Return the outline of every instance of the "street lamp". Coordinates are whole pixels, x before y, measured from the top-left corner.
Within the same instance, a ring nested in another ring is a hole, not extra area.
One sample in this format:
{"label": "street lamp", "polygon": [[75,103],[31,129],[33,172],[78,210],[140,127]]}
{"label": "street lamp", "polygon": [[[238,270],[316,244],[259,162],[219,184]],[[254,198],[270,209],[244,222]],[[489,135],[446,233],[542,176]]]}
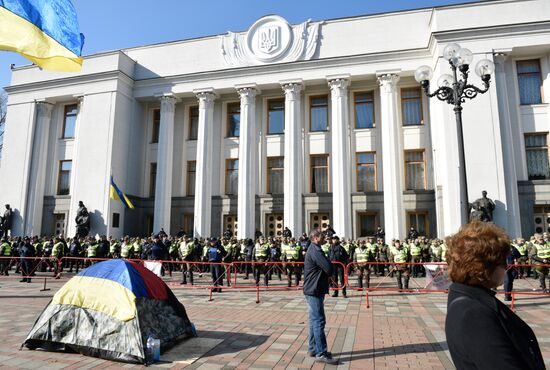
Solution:
{"label": "street lamp", "polygon": [[[473,99],[479,94],[485,93],[489,90],[491,75],[494,70],[494,63],[488,59],[482,59],[476,64],[475,71],[477,75],[481,78],[484,87],[480,88],[468,83],[468,77],[470,64],[473,59],[473,54],[469,49],[461,48],[457,43],[451,43],[446,46],[443,52],[443,58],[449,62],[453,74],[442,74],[437,81],[438,89],[430,94],[430,81],[433,76],[433,71],[431,67],[425,65],[418,67],[415,73],[415,78],[421,85],[429,98],[435,97],[454,106],[457,128],[459,155],[459,171],[462,194],[461,200],[462,218],[463,224],[468,222],[470,207],[468,200],[468,195],[462,121],[462,103],[466,103],[466,99]],[[460,73],[461,80],[458,79],[457,68]]]}

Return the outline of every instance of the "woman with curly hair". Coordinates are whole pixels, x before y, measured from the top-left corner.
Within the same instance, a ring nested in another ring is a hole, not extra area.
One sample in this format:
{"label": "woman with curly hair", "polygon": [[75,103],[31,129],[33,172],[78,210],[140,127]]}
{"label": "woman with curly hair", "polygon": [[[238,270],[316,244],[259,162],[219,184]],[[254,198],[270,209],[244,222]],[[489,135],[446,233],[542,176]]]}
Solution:
{"label": "woman with curly hair", "polygon": [[447,258],[449,273],[452,283],[449,289],[447,312],[445,327],[448,346],[454,363],[457,369],[545,369],[545,364],[535,334],[525,322],[496,297],[494,289],[503,284],[507,264],[506,260],[511,251],[510,240],[505,231],[490,223],[475,222],[463,226],[457,234],[447,238],[448,251]]}

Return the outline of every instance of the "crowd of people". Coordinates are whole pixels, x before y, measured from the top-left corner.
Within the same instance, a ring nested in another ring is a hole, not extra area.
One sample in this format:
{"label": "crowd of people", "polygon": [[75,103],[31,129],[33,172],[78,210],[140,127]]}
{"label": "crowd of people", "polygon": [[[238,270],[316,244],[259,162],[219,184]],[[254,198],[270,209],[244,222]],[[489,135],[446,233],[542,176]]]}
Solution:
{"label": "crowd of people", "polygon": [[[228,228],[219,239],[214,237],[205,239],[193,238],[180,231],[177,236],[171,236],[163,232],[144,238],[80,237],[66,239],[62,237],[3,237],[0,242],[0,257],[12,257],[0,259],[0,274],[7,276],[12,268],[23,275],[22,282],[31,282],[30,276],[36,271],[51,271],[59,278],[60,269],[77,272],[103,258],[117,258],[168,261],[176,263],[164,263],[162,272],[182,271],[181,284],[194,284],[194,271],[201,274],[211,271],[214,286],[222,286],[225,280],[230,284],[226,263],[237,263],[245,279],[253,278],[256,285],[268,285],[274,274],[280,279],[285,275],[288,286],[299,286],[303,272],[303,261],[310,243],[308,236],[293,237],[291,231],[286,228],[280,237],[259,235],[255,240],[249,239],[238,240]],[[446,262],[447,247],[444,240],[427,238],[419,235],[416,229],[411,227],[405,240],[392,240],[390,245],[386,244],[383,229],[379,227],[374,236],[355,240],[338,237],[330,225],[325,231],[326,241],[321,247],[326,256],[335,263],[332,280],[333,286],[341,288],[333,291],[333,296],[338,296],[340,289],[346,298],[345,279],[345,266],[351,263],[349,272],[355,276],[357,288],[369,288],[372,275],[395,277],[398,289],[409,289],[409,278],[427,276],[422,262]],[[514,278],[534,278],[539,280],[541,290],[547,291],[546,281],[549,271],[548,267],[540,266],[533,268],[521,264],[544,264],[550,262],[550,234],[535,234],[529,241],[518,239],[513,241],[509,265],[518,264],[517,268],[511,268],[506,291],[511,291]],[[281,264],[262,264],[262,262],[278,262]],[[62,264],[53,263],[64,257]],[[20,264],[15,262],[19,256]]]}

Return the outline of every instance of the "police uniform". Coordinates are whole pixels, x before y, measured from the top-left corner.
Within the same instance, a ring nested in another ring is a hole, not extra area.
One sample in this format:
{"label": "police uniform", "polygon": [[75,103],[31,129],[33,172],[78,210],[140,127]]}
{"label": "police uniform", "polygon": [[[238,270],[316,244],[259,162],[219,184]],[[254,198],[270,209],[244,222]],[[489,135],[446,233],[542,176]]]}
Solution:
{"label": "police uniform", "polygon": [[259,286],[260,276],[263,272],[264,275],[264,282],[265,286],[268,286],[268,275],[267,271],[266,266],[263,262],[267,262],[269,254],[269,244],[265,243],[257,242],[254,248],[253,257],[255,263],[254,266],[254,272],[255,282]]}
{"label": "police uniform", "polygon": [[[194,241],[188,241],[184,240],[179,243],[179,254],[182,261],[193,262],[194,251],[195,247]],[[189,276],[189,281],[192,286],[194,284],[193,277],[192,264],[184,263],[186,264],[182,264],[182,280],[181,284],[187,284],[187,276]]]}
{"label": "police uniform", "polygon": [[366,271],[370,270],[370,266],[368,264],[370,257],[370,252],[366,244],[361,243],[355,251],[354,257],[353,261],[357,263],[356,267],[358,275],[357,280],[358,278],[358,284],[359,288],[363,289],[363,279],[365,279],[365,284],[366,288],[370,288],[370,277],[367,277],[371,274],[366,274]]}
{"label": "police uniform", "polygon": [[[537,263],[542,264],[550,264],[550,243],[546,242],[540,243],[536,242],[534,245],[536,252],[533,258]],[[546,292],[547,290],[546,283],[546,279],[549,273],[549,268],[546,266],[536,266],[535,269],[539,276],[539,280],[541,289]]]}
{"label": "police uniform", "polygon": [[[414,241],[409,244],[410,248],[411,262],[416,263],[421,263],[422,253],[422,248],[419,242],[418,241]],[[412,265],[412,275],[416,278],[420,274],[422,265]]]}
{"label": "police uniform", "polygon": [[409,289],[410,270],[408,266],[400,263],[410,262],[410,256],[408,248],[400,245],[399,249],[395,246],[391,246],[391,252],[392,262],[399,264],[394,265],[394,270],[396,274],[397,278],[398,289]]}
{"label": "police uniform", "polygon": [[0,275],[9,276],[9,272],[8,272],[10,264],[11,264],[12,248],[10,243],[6,240],[3,240],[0,244]]}
{"label": "police uniform", "polygon": [[281,243],[282,258],[285,263],[284,267],[287,278],[287,286],[291,287],[292,274],[296,275],[295,276],[295,286],[299,286],[301,278],[301,272],[300,265],[292,262],[298,262],[302,254],[302,249],[300,244],[290,241],[292,242]]}

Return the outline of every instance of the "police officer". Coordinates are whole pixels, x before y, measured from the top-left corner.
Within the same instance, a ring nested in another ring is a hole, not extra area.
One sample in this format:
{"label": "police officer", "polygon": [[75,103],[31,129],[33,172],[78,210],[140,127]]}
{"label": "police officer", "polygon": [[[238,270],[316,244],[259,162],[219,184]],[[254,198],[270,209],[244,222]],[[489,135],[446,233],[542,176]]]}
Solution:
{"label": "police officer", "polygon": [[[409,245],[411,258],[411,262],[416,263],[421,263],[422,261],[422,248],[418,239],[415,239],[411,241]],[[418,264],[414,264],[413,266],[412,264],[412,274],[414,278],[417,278],[420,274],[422,265]],[[411,229],[415,229],[412,226]],[[409,232],[409,235],[411,235],[411,232]]]}
{"label": "police officer", "polygon": [[113,259],[120,258],[121,254],[121,246],[118,240],[117,239],[113,239],[112,241],[111,239],[109,250],[109,257]]}
{"label": "police officer", "polygon": [[21,266],[21,274],[23,278],[20,282],[24,282],[29,283],[31,282],[31,275],[33,267],[33,261],[32,259],[35,255],[35,251],[33,246],[30,241],[29,237],[25,237],[22,244],[20,248]]}
{"label": "police officer", "polygon": [[255,264],[254,265],[254,273],[255,283],[257,287],[259,285],[260,277],[263,272],[264,275],[264,283],[267,288],[268,284],[268,274],[265,263],[268,261],[269,253],[269,245],[266,241],[264,237],[261,237],[254,247],[254,252],[253,256]]}
{"label": "police officer", "polygon": [[60,277],[60,266],[59,260],[63,257],[63,253],[64,245],[60,238],[56,237],[53,246],[50,260],[53,265],[54,269],[54,273],[55,279],[59,279]]}
{"label": "police officer", "polygon": [[[226,251],[225,255],[223,258],[223,262],[229,264],[233,262],[238,260],[239,252],[240,250],[236,238],[233,238],[226,243],[227,247],[225,247]],[[230,272],[231,266],[229,265],[223,265],[224,272],[227,280],[227,287],[231,286],[231,280],[230,282],[231,276]]]}
{"label": "police officer", "polygon": [[77,234],[71,241],[69,247],[69,256],[71,257],[69,265],[69,273],[73,272],[73,267],[76,266],[76,271],[77,275],[81,266],[82,262],[80,258],[82,257],[82,247]]}
{"label": "police officer", "polygon": [[[210,238],[210,243],[207,254],[208,258],[208,262],[211,263],[210,268],[212,280],[214,287],[223,286],[223,278],[221,274],[221,266],[220,264],[225,254],[225,251],[222,246],[215,237]],[[221,293],[223,289],[219,288],[215,288],[211,291]]]}
{"label": "police officer", "polygon": [[[533,259],[536,263],[543,264],[550,264],[550,243],[546,242],[542,239],[538,238],[534,244],[535,252],[537,253],[533,255]],[[535,269],[537,271],[539,278],[540,286],[543,292],[547,293],[548,292],[546,285],[546,279],[549,273],[549,268],[546,266],[536,266]]]}
{"label": "police officer", "polygon": [[[333,284],[334,288],[338,288],[333,291],[332,297],[338,297],[338,289],[341,283],[342,289],[343,297],[347,298],[344,276],[345,265],[347,265],[349,260],[349,256],[345,250],[340,244],[339,236],[333,235],[331,239],[332,244],[329,253],[329,258],[332,263],[333,261]],[[335,264],[334,262],[340,262]],[[340,265],[343,264],[344,266]]]}
{"label": "police officer", "polygon": [[9,276],[9,272],[8,272],[11,260],[12,253],[11,252],[12,249],[7,237],[3,237],[0,243],[0,275]]}
{"label": "police officer", "polygon": [[122,244],[120,247],[120,257],[124,259],[128,259],[132,256],[130,256],[131,251],[133,251],[133,247],[129,237],[127,236],[125,237],[124,238]]}
{"label": "police officer", "polygon": [[[195,255],[195,240],[198,244],[198,239],[192,240],[187,236],[184,236],[179,245],[179,254],[182,261],[187,262],[193,262]],[[192,263],[186,263],[182,265],[182,280],[181,284],[186,286],[187,282],[187,277],[189,274],[189,281],[192,286],[194,283],[193,278]]]}
{"label": "police officer", "polygon": [[408,265],[402,263],[410,262],[410,254],[408,249],[401,245],[401,243],[399,240],[395,240],[393,247],[391,250],[391,256],[392,262],[397,263],[394,266],[394,270],[396,274],[397,278],[398,290],[409,289],[410,270]]}
{"label": "police officer", "polygon": [[271,280],[274,271],[276,272],[280,281],[282,280],[281,271],[281,265],[277,263],[281,261],[281,251],[277,242],[274,238],[270,238],[269,249],[268,262],[274,262],[276,263],[269,266],[269,279]]}
{"label": "police officer", "polygon": [[285,227],[282,233],[283,238],[288,238],[288,239],[292,238],[292,234],[291,230],[287,227]]}
{"label": "police officer", "polygon": [[281,256],[283,261],[286,262],[284,265],[285,272],[287,276],[287,286],[291,288],[292,274],[296,275],[295,276],[295,286],[299,286],[301,278],[301,274],[300,265],[295,263],[299,261],[302,255],[302,249],[300,244],[293,238],[289,239],[285,239],[281,245]]}
{"label": "police officer", "polygon": [[[374,238],[370,237],[369,236],[366,246],[368,253],[368,259],[367,257],[368,262],[377,262],[377,258],[379,254],[378,245],[374,242]],[[371,269],[374,267],[376,270],[377,265],[372,265],[370,264],[366,266],[366,269],[364,269],[364,273],[366,273],[366,287],[369,288],[370,286],[370,281]]]}
{"label": "police officer", "polygon": [[369,248],[368,250],[365,240],[360,240],[358,247],[355,251],[353,259],[354,262],[357,263],[356,267],[358,275],[357,280],[358,278],[358,284],[359,288],[363,289],[363,280],[365,277],[365,282],[366,288],[370,288],[370,273],[366,274],[366,270],[370,270],[370,266],[366,263],[371,259]]}
{"label": "police officer", "polygon": [[249,275],[252,271],[252,266],[251,262],[253,261],[254,251],[254,243],[252,239],[248,239],[245,243],[244,251],[241,255],[245,262],[244,267],[245,271],[245,275],[244,279],[249,279]]}
{"label": "police officer", "polygon": [[385,268],[386,270],[387,266],[389,271],[389,267],[385,264],[384,263],[389,262],[389,249],[388,245],[384,242],[384,239],[379,237],[377,240],[378,258],[377,257],[378,262],[384,262],[380,264],[378,264],[378,272],[379,276],[384,276],[385,274]]}
{"label": "police officer", "polygon": [[[528,264],[528,246],[523,238],[519,238],[513,245],[517,250],[520,256],[516,261],[520,264]],[[531,266],[519,266],[519,278],[522,279],[531,275]]]}
{"label": "police officer", "polygon": [[89,237],[87,243],[86,257],[88,258],[86,261],[86,265],[87,267],[91,265],[96,263],[95,259],[97,258],[98,254],[99,245],[96,239],[91,237]]}

